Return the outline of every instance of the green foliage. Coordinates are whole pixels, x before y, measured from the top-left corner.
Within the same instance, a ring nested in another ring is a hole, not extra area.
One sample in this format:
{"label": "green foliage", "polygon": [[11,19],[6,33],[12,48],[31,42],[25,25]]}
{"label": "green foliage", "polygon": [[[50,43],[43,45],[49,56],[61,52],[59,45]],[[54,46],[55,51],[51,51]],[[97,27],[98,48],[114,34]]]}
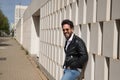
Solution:
{"label": "green foliage", "polygon": [[9,34],[9,23],[7,18],[2,12],[0,8],[0,31],[2,31],[8,34]]}

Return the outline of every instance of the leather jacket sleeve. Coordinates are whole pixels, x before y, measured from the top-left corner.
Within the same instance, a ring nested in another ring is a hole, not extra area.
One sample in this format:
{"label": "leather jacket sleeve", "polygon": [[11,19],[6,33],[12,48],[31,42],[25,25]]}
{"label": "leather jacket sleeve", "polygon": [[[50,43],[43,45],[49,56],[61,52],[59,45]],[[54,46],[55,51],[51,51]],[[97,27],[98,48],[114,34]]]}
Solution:
{"label": "leather jacket sleeve", "polygon": [[80,55],[78,59],[78,63],[81,64],[82,67],[88,60],[88,56],[87,49],[85,45],[85,44],[81,38],[79,41],[76,41],[77,45],[77,51],[79,55]]}

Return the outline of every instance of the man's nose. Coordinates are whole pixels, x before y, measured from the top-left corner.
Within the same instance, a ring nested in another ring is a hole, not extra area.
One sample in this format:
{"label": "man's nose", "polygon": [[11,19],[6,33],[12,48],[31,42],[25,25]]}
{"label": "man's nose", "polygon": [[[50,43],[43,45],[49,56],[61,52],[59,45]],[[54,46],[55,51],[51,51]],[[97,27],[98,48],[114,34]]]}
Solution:
{"label": "man's nose", "polygon": [[67,31],[68,30],[64,30],[65,34]]}

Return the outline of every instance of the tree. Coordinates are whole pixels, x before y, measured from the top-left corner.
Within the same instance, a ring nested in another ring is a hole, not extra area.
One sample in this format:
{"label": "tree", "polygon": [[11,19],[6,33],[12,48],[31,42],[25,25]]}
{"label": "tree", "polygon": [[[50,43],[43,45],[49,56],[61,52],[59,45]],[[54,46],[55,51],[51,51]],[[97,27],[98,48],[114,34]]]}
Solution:
{"label": "tree", "polygon": [[9,23],[7,18],[3,13],[1,9],[0,10],[0,31],[4,32],[8,34],[9,34]]}

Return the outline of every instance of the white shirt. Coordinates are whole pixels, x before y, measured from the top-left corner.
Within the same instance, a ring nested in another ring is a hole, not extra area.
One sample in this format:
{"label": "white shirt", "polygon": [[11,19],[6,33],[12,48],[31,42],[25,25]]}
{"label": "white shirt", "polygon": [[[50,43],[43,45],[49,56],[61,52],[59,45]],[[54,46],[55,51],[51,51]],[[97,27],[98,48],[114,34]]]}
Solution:
{"label": "white shirt", "polygon": [[68,46],[71,42],[73,38],[74,34],[72,32],[72,34],[68,41],[67,40],[67,44],[65,48],[67,51]]}

